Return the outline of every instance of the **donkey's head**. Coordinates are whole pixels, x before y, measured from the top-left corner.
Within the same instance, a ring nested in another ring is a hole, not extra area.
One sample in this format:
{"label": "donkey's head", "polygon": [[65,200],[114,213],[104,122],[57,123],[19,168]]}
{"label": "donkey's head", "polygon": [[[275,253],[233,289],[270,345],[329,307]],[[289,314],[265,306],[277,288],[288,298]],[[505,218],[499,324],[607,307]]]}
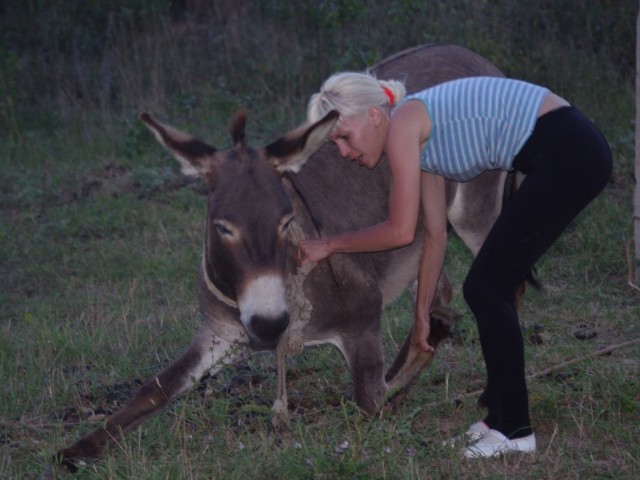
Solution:
{"label": "donkey's head", "polygon": [[206,182],[209,192],[203,258],[203,276],[210,289],[222,300],[239,309],[239,317],[249,337],[251,346],[256,349],[273,349],[289,323],[288,307],[286,301],[284,276],[287,230],[293,218],[292,206],[281,182],[280,174],[285,171],[297,171],[308,157],[319,147],[337,120],[337,113],[331,112],[323,119],[312,125],[300,127],[258,151],[247,146],[244,142],[246,117],[244,113],[237,114],[230,125],[234,146],[228,150],[219,150],[191,136],[159,122],[145,112],[139,117],[156,137],[179,161],[185,174],[201,176]]}

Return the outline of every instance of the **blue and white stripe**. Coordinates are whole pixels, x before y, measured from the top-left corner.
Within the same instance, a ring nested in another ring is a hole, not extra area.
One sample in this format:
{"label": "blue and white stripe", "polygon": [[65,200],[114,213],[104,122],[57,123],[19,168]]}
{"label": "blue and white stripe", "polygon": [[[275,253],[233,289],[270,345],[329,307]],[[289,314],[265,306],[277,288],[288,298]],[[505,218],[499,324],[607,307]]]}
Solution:
{"label": "blue and white stripe", "polygon": [[406,100],[418,99],[424,102],[432,123],[432,130],[421,158],[421,169],[438,174],[452,180],[467,181],[488,170],[510,170],[513,160],[533,131],[540,106],[548,89],[518,80],[493,77],[470,77],[441,84],[406,97]]}

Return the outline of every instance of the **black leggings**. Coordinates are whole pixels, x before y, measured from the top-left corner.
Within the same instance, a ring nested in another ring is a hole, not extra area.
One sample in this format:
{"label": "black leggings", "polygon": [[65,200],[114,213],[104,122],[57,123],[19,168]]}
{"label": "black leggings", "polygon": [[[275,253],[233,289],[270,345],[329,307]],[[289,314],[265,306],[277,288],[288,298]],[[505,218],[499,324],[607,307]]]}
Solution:
{"label": "black leggings", "polygon": [[530,421],[524,365],[524,348],[515,301],[516,291],[536,262],[549,248],[581,210],[601,192],[610,177],[612,166],[611,152],[606,140],[593,123],[572,107],[563,107],[540,117],[532,134],[514,160],[513,168],[527,175],[498,218],[473,263],[463,286],[464,297],[477,322],[488,379],[486,397],[489,413],[485,420],[488,425],[511,438],[524,437],[532,432]]}

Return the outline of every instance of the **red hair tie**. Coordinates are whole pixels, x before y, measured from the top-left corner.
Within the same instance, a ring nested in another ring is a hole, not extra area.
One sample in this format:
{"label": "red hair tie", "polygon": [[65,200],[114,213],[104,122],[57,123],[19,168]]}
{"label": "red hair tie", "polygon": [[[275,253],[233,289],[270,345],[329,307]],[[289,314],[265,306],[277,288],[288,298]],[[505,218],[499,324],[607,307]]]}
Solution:
{"label": "red hair tie", "polygon": [[395,102],[394,94],[393,93],[388,87],[382,86],[382,88],[388,99],[389,104],[392,108],[394,106]]}

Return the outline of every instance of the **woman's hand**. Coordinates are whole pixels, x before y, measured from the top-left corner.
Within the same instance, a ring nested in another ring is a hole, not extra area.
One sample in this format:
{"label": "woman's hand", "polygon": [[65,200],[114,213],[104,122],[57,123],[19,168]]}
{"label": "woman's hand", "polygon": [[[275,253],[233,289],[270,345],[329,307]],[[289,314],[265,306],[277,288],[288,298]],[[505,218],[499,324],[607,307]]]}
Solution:
{"label": "woman's hand", "polygon": [[411,344],[416,346],[427,353],[432,352],[436,349],[427,343],[430,333],[430,319],[429,315],[420,315],[416,312],[414,322],[411,334]]}
{"label": "woman's hand", "polygon": [[294,259],[299,267],[322,260],[330,256],[332,253],[329,247],[329,242],[323,238],[318,240],[303,240],[299,242],[294,257]]}

